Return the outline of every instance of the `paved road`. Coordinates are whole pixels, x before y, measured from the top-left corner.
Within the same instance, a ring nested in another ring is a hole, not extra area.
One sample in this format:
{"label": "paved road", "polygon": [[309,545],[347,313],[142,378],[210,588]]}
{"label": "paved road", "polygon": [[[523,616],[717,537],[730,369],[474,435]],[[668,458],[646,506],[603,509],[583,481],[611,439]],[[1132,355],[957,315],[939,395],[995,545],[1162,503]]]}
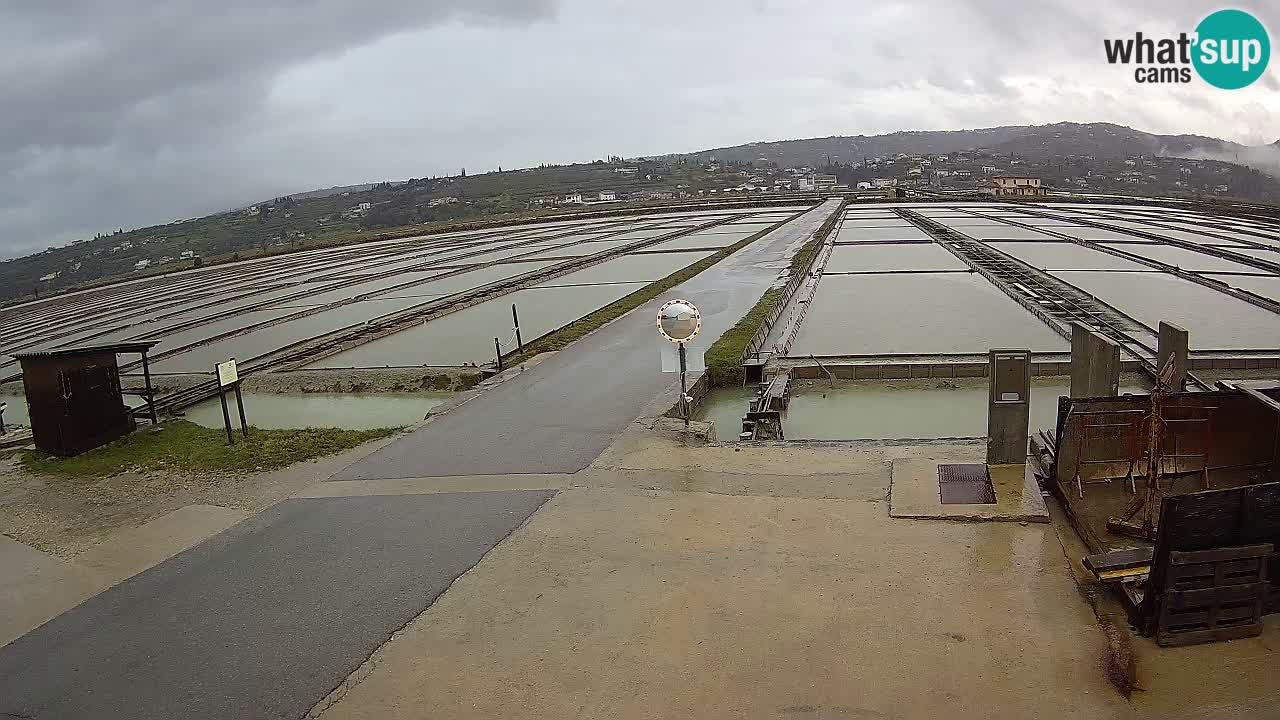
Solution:
{"label": "paved road", "polygon": [[703,338],[717,338],[748,311],[785,265],[787,259],[836,208],[840,201],[830,201],[745,248],[658,299],[635,310],[524,373],[488,391],[335,476],[339,480],[526,473],[573,473],[587,467],[633,419],[675,378],[660,371],[660,342],[653,324],[657,309],[667,298],[682,296],[696,303],[703,314]]}
{"label": "paved road", "polygon": [[0,718],[101,719],[299,718],[342,681],[396,630],[408,622],[551,496],[551,492],[523,491],[293,500],[285,502],[96,597],[0,649]]}
{"label": "paved road", "polygon": [[[551,495],[543,491],[291,499],[97,596],[0,650],[0,718],[298,718],[342,681],[398,628],[415,616]],[[574,472],[588,465],[675,378],[661,373],[653,320],[657,300],[391,445],[345,472],[343,479],[510,473]],[[705,337],[713,339],[738,320],[782,269],[788,256],[835,207],[831,203],[770,234],[672,292],[692,299],[703,309]]]}

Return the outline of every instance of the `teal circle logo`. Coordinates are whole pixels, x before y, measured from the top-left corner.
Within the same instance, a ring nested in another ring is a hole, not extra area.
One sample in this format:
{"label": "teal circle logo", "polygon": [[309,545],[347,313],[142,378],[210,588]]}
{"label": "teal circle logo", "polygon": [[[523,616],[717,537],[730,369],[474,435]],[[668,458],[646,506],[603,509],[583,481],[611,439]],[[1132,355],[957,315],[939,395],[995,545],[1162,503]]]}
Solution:
{"label": "teal circle logo", "polygon": [[1221,89],[1238,89],[1248,86],[1260,77],[1268,64],[1270,49],[1269,37],[1263,24],[1249,13],[1240,10],[1228,9],[1214,12],[1203,19],[1196,28],[1197,38],[1192,60],[1199,75],[1208,83]]}

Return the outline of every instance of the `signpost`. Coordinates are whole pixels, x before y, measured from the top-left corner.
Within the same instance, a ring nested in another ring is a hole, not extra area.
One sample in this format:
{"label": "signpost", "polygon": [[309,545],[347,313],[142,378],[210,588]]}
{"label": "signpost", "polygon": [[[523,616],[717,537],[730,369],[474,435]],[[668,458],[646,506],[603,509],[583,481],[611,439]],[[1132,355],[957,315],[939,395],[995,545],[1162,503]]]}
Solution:
{"label": "signpost", "polygon": [[226,395],[227,388],[231,387],[234,391],[243,437],[248,438],[249,434],[240,385],[241,381],[239,377],[235,359],[231,357],[228,361],[215,365],[215,371],[219,386],[219,394],[223,413],[225,429],[227,434],[228,445],[234,445],[232,426]]}
{"label": "signpost", "polygon": [[686,352],[686,344],[700,333],[701,322],[699,309],[690,302],[682,299],[675,299],[664,304],[657,313],[657,328],[660,335],[667,340],[676,344],[678,348],[681,392],[680,397],[681,412],[686,428],[689,424],[689,403],[691,399],[687,394],[686,373],[687,369]]}

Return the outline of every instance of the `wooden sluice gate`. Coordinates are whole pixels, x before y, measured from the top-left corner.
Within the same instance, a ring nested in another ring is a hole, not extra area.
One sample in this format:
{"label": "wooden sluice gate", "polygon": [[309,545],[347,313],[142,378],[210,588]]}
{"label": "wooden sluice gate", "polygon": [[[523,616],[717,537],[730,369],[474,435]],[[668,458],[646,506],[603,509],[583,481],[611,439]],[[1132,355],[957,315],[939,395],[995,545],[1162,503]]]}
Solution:
{"label": "wooden sluice gate", "polygon": [[1032,441],[1032,460],[1042,481],[1061,501],[1073,525],[1092,553],[1083,561],[1100,582],[1115,585],[1135,627],[1164,645],[1179,645],[1250,636],[1261,632],[1261,615],[1280,611],[1280,446],[1280,383],[1249,383],[1248,391],[1220,382],[1221,389],[1209,392],[1165,392],[1158,386],[1152,395],[1060,399],[1056,431],[1039,433]]}
{"label": "wooden sluice gate", "polygon": [[785,440],[781,416],[788,407],[791,395],[790,372],[780,372],[759,386],[756,397],[751,400],[748,411],[743,418],[741,440]]}

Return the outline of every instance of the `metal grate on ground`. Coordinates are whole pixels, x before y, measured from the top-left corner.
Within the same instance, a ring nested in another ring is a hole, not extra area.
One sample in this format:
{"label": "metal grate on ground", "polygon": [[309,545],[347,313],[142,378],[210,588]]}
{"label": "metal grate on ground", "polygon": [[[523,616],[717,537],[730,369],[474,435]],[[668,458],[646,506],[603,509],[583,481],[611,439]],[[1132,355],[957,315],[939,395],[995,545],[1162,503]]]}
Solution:
{"label": "metal grate on ground", "polygon": [[938,479],[941,504],[994,504],[996,500],[987,464],[939,464],[938,469]]}

